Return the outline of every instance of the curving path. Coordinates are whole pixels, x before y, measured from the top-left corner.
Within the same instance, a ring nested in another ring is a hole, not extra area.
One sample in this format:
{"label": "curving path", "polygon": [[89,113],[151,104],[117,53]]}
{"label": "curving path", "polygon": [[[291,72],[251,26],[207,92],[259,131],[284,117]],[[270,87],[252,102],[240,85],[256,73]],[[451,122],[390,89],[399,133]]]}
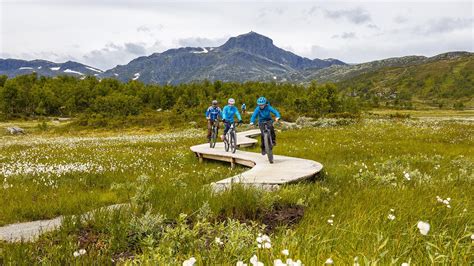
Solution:
{"label": "curving path", "polygon": [[[202,160],[203,158],[229,162],[233,165],[240,164],[251,168],[250,170],[235,176],[221,180],[212,184],[215,190],[223,190],[231,187],[232,183],[239,183],[269,189],[277,188],[282,184],[296,182],[313,176],[321,170],[323,166],[319,163],[311,160],[275,155],[274,158],[274,165],[269,163],[266,156],[256,153],[237,150],[235,154],[229,152],[225,152],[223,143],[217,143],[216,148],[211,149],[208,143],[194,146],[190,149]],[[61,216],[54,219],[13,224],[0,227],[0,241],[14,242],[19,241],[33,241],[43,233],[55,230],[62,224],[63,217]],[[237,133],[237,142],[240,147],[251,146],[259,142],[252,137],[261,135],[258,129]],[[105,207],[105,209],[116,209],[127,205],[124,204],[118,204]],[[86,218],[91,212],[81,215]]]}
{"label": "curving path", "polygon": [[[214,149],[210,148],[208,143],[192,146],[191,149],[197,155],[200,160],[204,159],[209,159],[230,162],[232,166],[239,164],[250,167],[251,169],[238,175],[218,181],[212,184],[216,191],[230,188],[233,183],[237,183],[269,189],[277,188],[279,185],[296,182],[313,176],[320,171],[324,167],[320,163],[310,160],[284,156],[274,155],[274,164],[269,164],[267,157],[257,153],[237,150],[234,154],[225,151],[223,142],[219,142]],[[237,133],[237,142],[240,147],[252,146],[258,142],[254,137],[260,135],[260,130],[256,129]]]}
{"label": "curving path", "polygon": [[[42,220],[27,222],[12,224],[0,227],[0,241],[13,242],[25,242],[32,241],[36,240],[39,235],[58,229],[61,225],[64,218],[62,215],[53,219],[47,220]],[[124,207],[129,206],[126,204],[116,204],[112,205],[98,209],[99,210],[115,210]],[[81,219],[86,219],[95,212],[93,211],[81,215]]]}

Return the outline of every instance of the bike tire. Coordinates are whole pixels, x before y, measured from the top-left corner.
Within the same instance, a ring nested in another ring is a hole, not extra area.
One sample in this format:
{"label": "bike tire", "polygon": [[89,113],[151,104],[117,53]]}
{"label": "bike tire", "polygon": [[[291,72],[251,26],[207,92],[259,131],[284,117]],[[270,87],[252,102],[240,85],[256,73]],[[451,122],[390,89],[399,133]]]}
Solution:
{"label": "bike tire", "polygon": [[212,130],[210,145],[211,148],[215,148],[217,138],[218,134],[218,131],[216,126],[214,126]]}
{"label": "bike tire", "polygon": [[228,152],[230,147],[230,144],[228,138],[228,134],[224,136],[224,141],[225,151]]}
{"label": "bike tire", "polygon": [[231,137],[231,141],[232,153],[235,153],[237,148],[237,136],[235,130],[233,133],[232,131]]}
{"label": "bike tire", "polygon": [[274,160],[273,159],[273,155],[272,146],[271,137],[269,133],[264,133],[264,139],[265,151],[267,155],[269,162],[272,164]]}

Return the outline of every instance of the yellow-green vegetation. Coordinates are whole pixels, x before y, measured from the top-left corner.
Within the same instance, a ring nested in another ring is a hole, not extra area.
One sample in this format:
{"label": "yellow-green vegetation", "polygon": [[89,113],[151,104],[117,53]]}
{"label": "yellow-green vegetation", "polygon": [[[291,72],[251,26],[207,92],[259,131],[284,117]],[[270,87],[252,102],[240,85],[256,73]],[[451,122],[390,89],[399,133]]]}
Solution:
{"label": "yellow-green vegetation", "polygon": [[347,93],[355,94],[372,102],[373,106],[389,106],[409,108],[430,106],[440,108],[453,107],[457,109],[472,108],[472,97],[474,93],[474,57],[471,53],[463,56],[433,60],[429,60],[419,63],[394,67],[388,67],[353,77],[339,83],[340,87]]}
{"label": "yellow-green vegetation", "polygon": [[245,171],[242,167],[230,171],[228,165],[212,162],[200,163],[188,149],[190,145],[203,142],[203,132],[196,130],[158,134],[123,136],[74,137],[70,136],[37,136],[1,137],[0,168],[3,182],[0,215],[2,224],[81,212],[116,202],[131,203],[126,207],[112,213],[100,212],[86,219],[72,218],[67,220],[59,231],[45,234],[35,243],[0,243],[0,264],[34,263],[55,264],[77,263],[82,264],[138,263],[163,265],[178,264],[195,257],[198,265],[234,265],[257,260],[271,266],[276,259],[300,261],[306,265],[320,265],[332,261],[336,264],[395,264],[410,263],[415,265],[440,264],[470,265],[473,261],[474,207],[474,124],[470,121],[458,121],[372,118],[356,120],[322,119],[317,126],[279,132],[275,153],[316,160],[324,165],[324,170],[315,180],[283,186],[279,191],[268,192],[239,187],[223,193],[213,193],[207,183]]}
{"label": "yellow-green vegetation", "polygon": [[393,116],[391,117],[400,116],[405,116],[420,119],[431,119],[429,118],[438,119],[442,119],[449,120],[453,119],[464,120],[474,120],[474,110],[442,110],[436,109],[414,110],[401,110],[379,109],[374,109],[367,113],[388,117]]}

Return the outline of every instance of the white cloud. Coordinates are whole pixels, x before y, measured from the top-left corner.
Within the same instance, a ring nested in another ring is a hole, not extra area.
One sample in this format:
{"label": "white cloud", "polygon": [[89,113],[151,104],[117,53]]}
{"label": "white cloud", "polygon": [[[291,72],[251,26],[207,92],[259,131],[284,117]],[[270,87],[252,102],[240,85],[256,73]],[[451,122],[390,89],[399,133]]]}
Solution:
{"label": "white cloud", "polygon": [[157,51],[163,50],[163,47],[160,42],[156,42],[151,45],[147,45],[143,43],[129,43],[121,44],[109,43],[103,48],[91,51],[82,56],[79,61],[89,65],[95,66],[104,70],[117,65],[121,64],[125,64],[137,57],[142,56],[149,55]]}
{"label": "white cloud", "polygon": [[415,27],[414,31],[417,33],[426,34],[431,34],[444,33],[454,31],[456,30],[471,29],[471,34],[474,27],[474,18],[461,18],[443,17],[441,18],[433,19],[422,25]]}
{"label": "white cloud", "polygon": [[371,21],[371,17],[369,13],[365,10],[361,8],[353,8],[355,9],[351,9],[329,10],[325,10],[325,13],[326,17],[333,19],[342,19],[340,18],[346,19],[351,22],[356,24],[360,24],[364,23],[369,22]]}
{"label": "white cloud", "polygon": [[357,38],[355,32],[344,32],[341,34],[333,35],[332,38],[351,39]]}
{"label": "white cloud", "polygon": [[225,43],[231,36],[225,36],[227,37],[220,38],[216,38],[212,39],[203,37],[192,37],[179,39],[176,44],[182,47],[216,47],[221,45]]}
{"label": "white cloud", "polygon": [[360,62],[383,58],[413,54],[428,55],[455,50],[474,50],[472,2],[450,2],[428,1],[420,2],[406,1],[403,5],[393,2],[370,2],[356,1],[342,2],[256,1],[236,2],[224,1],[202,2],[195,1],[177,2],[150,0],[133,1],[127,0],[1,0],[1,16],[0,57],[11,57],[29,59],[39,58],[55,61],[74,60],[104,69],[127,63],[134,58],[182,46],[217,46],[223,44],[229,37],[248,32],[252,30],[272,38],[276,46],[289,48],[294,53],[311,58],[336,58],[349,62]]}

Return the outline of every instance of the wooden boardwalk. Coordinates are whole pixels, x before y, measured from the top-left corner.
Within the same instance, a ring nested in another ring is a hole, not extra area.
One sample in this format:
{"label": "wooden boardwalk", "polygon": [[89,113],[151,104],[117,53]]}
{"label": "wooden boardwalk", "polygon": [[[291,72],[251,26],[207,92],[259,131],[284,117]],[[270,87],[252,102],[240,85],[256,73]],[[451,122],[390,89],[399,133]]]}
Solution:
{"label": "wooden boardwalk", "polygon": [[[322,170],[323,166],[320,163],[310,160],[284,156],[274,155],[274,164],[269,164],[267,157],[257,153],[237,150],[236,153],[226,152],[224,148],[224,144],[221,142],[216,144],[216,148],[210,148],[208,143],[192,146],[191,149],[200,159],[209,159],[229,162],[232,166],[239,164],[252,168],[247,171],[235,176],[224,179],[213,183],[214,189],[219,190],[228,188],[234,183],[238,183],[269,189],[275,188],[283,184],[297,182],[313,176]],[[237,142],[240,147],[251,146],[257,143],[257,139],[251,137],[260,136],[260,130],[256,129],[237,133]]]}
{"label": "wooden boardwalk", "polygon": [[[221,190],[229,188],[234,183],[239,183],[269,189],[277,188],[281,184],[296,182],[310,177],[321,171],[323,166],[319,163],[311,160],[275,155],[274,158],[274,165],[269,163],[266,156],[263,156],[259,153],[248,152],[237,150],[235,154],[229,152],[225,152],[223,143],[217,143],[216,148],[211,149],[208,143],[194,146],[190,149],[197,154],[200,159],[209,159],[230,162],[232,165],[239,164],[252,168],[241,174],[215,182],[213,185],[216,190]],[[62,223],[63,217],[61,216],[54,219],[28,222],[13,224],[0,227],[0,241],[14,242],[19,241],[34,241],[40,234],[57,229]],[[237,142],[240,147],[251,146],[258,142],[254,137],[260,135],[260,130],[251,130],[238,133],[238,137]],[[106,207],[104,209],[116,209],[125,206],[124,204],[119,204]],[[84,217],[91,214],[90,212],[81,216]]]}

